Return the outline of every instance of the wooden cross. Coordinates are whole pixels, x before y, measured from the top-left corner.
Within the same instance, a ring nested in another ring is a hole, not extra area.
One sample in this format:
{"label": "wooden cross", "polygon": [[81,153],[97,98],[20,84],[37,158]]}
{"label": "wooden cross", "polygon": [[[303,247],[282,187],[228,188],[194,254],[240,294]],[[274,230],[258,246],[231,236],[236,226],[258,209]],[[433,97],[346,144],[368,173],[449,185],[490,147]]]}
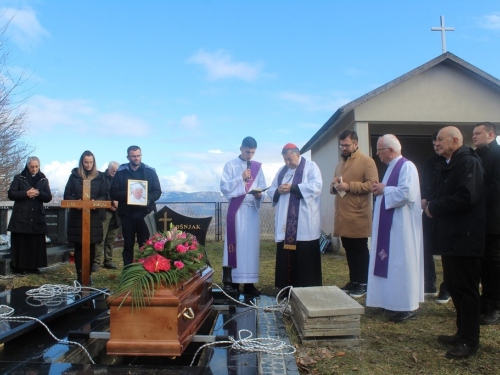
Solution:
{"label": "wooden cross", "polygon": [[441,31],[442,43],[442,53],[445,53],[446,51],[446,45],[445,32],[448,31],[454,31],[455,29],[454,27],[450,27],[446,28],[445,25],[444,16],[442,16],[440,17],[441,23],[441,27],[433,27],[432,26],[431,31]]}
{"label": "wooden cross", "polygon": [[162,219],[160,219],[158,220],[164,222],[164,232],[167,232],[167,225],[168,221],[172,221],[172,219],[167,218],[167,212],[164,212],[164,215]]}
{"label": "wooden cross", "polygon": [[90,209],[100,209],[111,208],[111,201],[98,201],[90,200],[91,184],[91,180],[83,180],[83,195],[82,200],[61,200],[61,207],[66,208],[75,208],[82,209],[82,280],[82,284],[85,286],[89,285],[90,281]]}

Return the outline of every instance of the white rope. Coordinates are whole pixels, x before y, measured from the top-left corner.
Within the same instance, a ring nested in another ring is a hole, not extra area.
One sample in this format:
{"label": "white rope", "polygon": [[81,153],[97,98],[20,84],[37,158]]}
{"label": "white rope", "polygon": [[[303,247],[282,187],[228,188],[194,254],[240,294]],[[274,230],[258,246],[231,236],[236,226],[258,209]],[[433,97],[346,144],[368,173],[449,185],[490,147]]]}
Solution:
{"label": "white rope", "polygon": [[[196,351],[190,366],[193,366],[195,360],[199,352],[206,347],[215,345],[226,344],[230,344],[232,349],[251,352],[261,352],[271,354],[277,354],[286,355],[293,354],[297,351],[295,347],[277,339],[267,338],[252,338],[252,334],[250,330],[243,329],[238,332],[239,339],[235,340],[232,336],[229,336],[229,341],[223,341],[208,343],[203,345]],[[242,333],[248,333],[248,336],[242,338]]]}
{"label": "white rope", "polygon": [[[51,306],[57,306],[64,300],[64,296],[75,294],[75,297],[81,298],[78,293],[79,293],[83,290],[92,290],[107,295],[111,294],[96,288],[83,286],[77,281],[75,279],[73,286],[58,284],[45,284],[38,288],[33,289],[26,291],[27,298],[26,303],[32,306],[38,306],[42,305]],[[26,316],[11,316],[15,313],[12,307],[5,305],[0,305],[0,319],[15,321],[33,320],[41,324],[54,339],[59,343],[69,345],[77,345],[86,353],[92,364],[95,364],[90,354],[84,346],[77,342],[64,340],[57,338],[50,330],[47,325],[37,318]],[[37,302],[38,304],[31,303],[29,300],[30,298]]]}
{"label": "white rope", "polygon": [[[277,293],[276,298],[277,304],[264,307],[260,307],[254,304],[253,301],[250,301],[250,304],[247,304],[235,299],[229,295],[216,283],[211,283],[221,290],[224,295],[233,301],[241,305],[255,309],[259,309],[265,312],[272,312],[274,311],[284,313],[282,314],[290,313],[290,304],[289,306],[290,297],[293,286],[288,286],[282,289]],[[283,297],[282,301],[280,303],[280,296],[288,291],[287,297]]]}
{"label": "white rope", "polygon": [[59,343],[69,345],[77,345],[85,352],[92,364],[95,364],[90,354],[84,346],[77,342],[64,340],[60,339],[53,334],[45,323],[38,319],[33,317],[25,316],[12,316],[15,310],[9,306],[4,305],[0,305],[0,319],[11,321],[19,321],[32,320],[37,322],[42,325],[53,338]]}

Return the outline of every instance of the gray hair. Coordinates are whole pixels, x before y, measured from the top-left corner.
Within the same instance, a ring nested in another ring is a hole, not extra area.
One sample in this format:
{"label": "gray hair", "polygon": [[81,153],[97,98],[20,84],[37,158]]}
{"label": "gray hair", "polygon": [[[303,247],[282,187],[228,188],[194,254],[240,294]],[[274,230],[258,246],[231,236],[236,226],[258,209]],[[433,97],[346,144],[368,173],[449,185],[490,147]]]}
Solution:
{"label": "gray hair", "polygon": [[396,153],[401,154],[401,150],[402,148],[400,143],[396,136],[392,134],[385,134],[378,139],[382,140],[384,147],[392,148]]}
{"label": "gray hair", "polygon": [[39,166],[40,165],[40,161],[38,157],[34,156],[30,156],[27,158],[26,165],[28,166],[30,162],[34,161],[38,162]]}
{"label": "gray hair", "polygon": [[114,166],[119,167],[120,164],[119,163],[115,161],[111,161],[110,163],[109,161],[108,168],[116,167]]}
{"label": "gray hair", "polygon": [[282,155],[284,155],[288,153],[289,152],[291,152],[297,154],[301,155],[300,154],[300,150],[297,148],[289,148],[287,149],[283,149],[282,151]]}

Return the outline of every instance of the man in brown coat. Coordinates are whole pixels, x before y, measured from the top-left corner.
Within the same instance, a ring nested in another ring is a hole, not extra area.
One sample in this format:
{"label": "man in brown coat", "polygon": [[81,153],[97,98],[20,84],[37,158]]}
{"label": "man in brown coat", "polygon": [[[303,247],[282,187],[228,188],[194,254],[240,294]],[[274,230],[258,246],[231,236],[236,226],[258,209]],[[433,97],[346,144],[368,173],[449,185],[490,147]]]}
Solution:
{"label": "man in brown coat", "polygon": [[371,235],[372,221],[371,185],[378,180],[378,172],[374,160],[367,156],[362,154],[358,147],[358,137],[356,131],[346,130],[339,136],[342,161],[337,165],[329,193],[336,195],[335,204],[334,236],[341,237],[342,245],[345,249],[350,275],[350,281],[341,289],[355,298],[360,298],[366,294],[369,262],[368,237]]}

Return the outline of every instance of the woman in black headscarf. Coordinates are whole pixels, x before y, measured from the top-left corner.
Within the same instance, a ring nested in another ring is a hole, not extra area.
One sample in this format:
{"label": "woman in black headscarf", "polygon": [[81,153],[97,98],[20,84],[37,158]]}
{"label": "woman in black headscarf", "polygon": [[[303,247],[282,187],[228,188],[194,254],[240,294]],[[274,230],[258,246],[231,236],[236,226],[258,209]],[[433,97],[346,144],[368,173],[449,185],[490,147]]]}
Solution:
{"label": "woman in black headscarf", "polygon": [[[90,200],[106,200],[109,187],[103,173],[97,170],[93,153],[87,150],[80,156],[79,167],[73,169],[66,185],[64,193],[64,200],[81,200],[83,195],[83,184],[84,180],[91,180],[91,188]],[[68,213],[67,232],[68,242],[74,243],[75,253],[75,263],[78,281],[82,283],[82,210],[70,208]],[[104,218],[104,210],[100,209],[91,210],[90,221],[90,261],[88,266],[87,264],[89,275],[95,258],[95,243],[102,243],[103,233],[103,229],[102,222]]]}
{"label": "woman in black headscarf", "polygon": [[43,204],[51,201],[52,197],[48,180],[40,170],[40,162],[37,157],[33,156],[28,158],[25,169],[19,174],[15,176],[8,191],[8,198],[14,201],[12,215],[7,230],[11,232],[11,267],[12,271],[22,273],[39,273],[38,268],[47,266],[46,240],[47,226],[45,214],[45,210]]}

